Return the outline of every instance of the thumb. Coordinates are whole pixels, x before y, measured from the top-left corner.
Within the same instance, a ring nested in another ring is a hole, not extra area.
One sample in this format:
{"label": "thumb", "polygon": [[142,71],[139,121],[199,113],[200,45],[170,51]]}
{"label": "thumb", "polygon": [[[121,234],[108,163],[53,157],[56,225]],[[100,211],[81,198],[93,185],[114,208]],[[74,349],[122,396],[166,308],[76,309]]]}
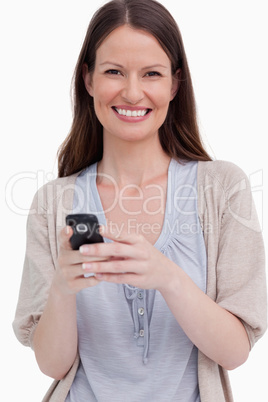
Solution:
{"label": "thumb", "polygon": [[71,250],[72,249],[70,241],[71,236],[73,235],[73,231],[71,227],[70,226],[66,226],[60,231],[59,238],[60,247],[64,248],[65,249]]}

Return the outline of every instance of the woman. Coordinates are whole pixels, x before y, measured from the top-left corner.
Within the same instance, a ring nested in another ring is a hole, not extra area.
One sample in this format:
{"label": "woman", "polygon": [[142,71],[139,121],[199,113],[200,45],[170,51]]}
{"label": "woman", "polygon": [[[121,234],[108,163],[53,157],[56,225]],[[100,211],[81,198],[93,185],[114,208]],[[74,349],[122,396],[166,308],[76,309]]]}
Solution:
{"label": "woman", "polygon": [[[14,329],[21,342],[32,347],[41,371],[56,379],[43,401],[204,401],[232,401],[227,371],[246,362],[250,349],[266,330],[266,296],[263,243],[247,179],[242,171],[231,163],[212,161],[202,146],[196,121],[194,98],[189,70],[180,34],[172,17],[163,6],[152,0],[114,0],[101,7],[90,23],[75,71],[74,106],[73,126],[59,153],[59,178],[40,189],[34,200],[28,222],[28,238],[24,270]],[[105,243],[84,245],[77,251],[71,249],[72,228],[65,226],[65,216],[71,213],[97,213]]]}

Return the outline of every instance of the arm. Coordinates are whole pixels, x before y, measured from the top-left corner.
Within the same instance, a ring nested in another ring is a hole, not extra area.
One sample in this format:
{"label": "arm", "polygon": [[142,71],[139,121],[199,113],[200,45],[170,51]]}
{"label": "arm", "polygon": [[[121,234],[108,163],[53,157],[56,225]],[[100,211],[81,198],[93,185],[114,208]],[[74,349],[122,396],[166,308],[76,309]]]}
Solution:
{"label": "arm", "polygon": [[94,278],[84,278],[83,274],[82,263],[91,259],[85,258],[77,251],[72,250],[69,241],[72,233],[70,227],[61,231],[59,238],[60,246],[56,270],[52,282],[46,306],[35,331],[33,339],[33,346],[37,362],[42,372],[51,377],[60,380],[65,376],[71,367],[75,359],[77,352],[77,344],[78,340],[77,331],[76,308],[76,293],[87,287],[94,286],[99,282]]}
{"label": "arm", "polygon": [[[96,272],[96,279],[116,283],[127,283],[131,285],[146,289],[154,288],[160,291],[174,316],[191,341],[205,354],[214,361],[228,369],[232,369],[240,365],[247,359],[250,347],[247,334],[241,322],[233,315],[218,305],[198,288],[183,270],[157,250],[141,236],[132,235],[119,239],[106,232],[102,235],[116,241],[112,243],[83,246],[82,251],[85,255],[97,254],[105,256],[112,255],[117,259],[111,261],[86,264],[86,272]],[[123,274],[119,272],[128,272]]]}
{"label": "arm", "polygon": [[[204,354],[217,363],[227,369],[233,369],[241,364],[247,359],[250,348],[249,339],[245,326],[255,331],[255,324],[260,325],[260,319],[252,322],[251,317],[265,310],[263,300],[259,307],[249,305],[247,298],[249,296],[254,298],[257,291],[263,296],[263,285],[258,279],[260,274],[265,279],[263,265],[258,263],[259,274],[254,276],[254,272],[257,268],[255,256],[251,251],[247,262],[242,262],[242,257],[253,241],[254,236],[251,232],[247,233],[244,228],[236,229],[237,221],[230,222],[227,215],[226,210],[221,230],[222,236],[219,244],[217,289],[218,293],[218,300],[214,301],[200,290],[186,274],[183,270],[157,250],[141,236],[132,235],[118,238],[107,230],[103,235],[115,241],[105,245],[92,245],[83,247],[82,253],[86,255],[96,254],[104,256],[114,256],[112,261],[87,265],[87,272],[96,272],[99,280],[117,283],[127,283],[131,285],[146,289],[154,288],[160,291],[176,319],[191,340]],[[247,236],[248,240],[243,245],[240,238],[240,250],[233,250],[227,246],[228,253],[226,258],[226,237],[232,242],[231,234],[234,230],[235,235],[242,233],[242,238]],[[255,283],[257,288],[252,287],[250,283]],[[262,252],[262,247],[259,242],[260,252]],[[240,275],[246,270],[246,275]],[[241,297],[244,301],[241,306]],[[225,266],[227,260],[229,267]]]}
{"label": "arm", "polygon": [[198,288],[186,274],[178,267],[174,268],[174,274],[169,282],[159,289],[166,301],[171,311],[186,334],[197,347],[201,351],[208,357],[224,368],[228,370],[234,369],[244,363],[248,356],[250,348],[247,334],[244,327],[238,318],[218,305]]}
{"label": "arm", "polygon": [[[71,232],[67,235],[62,231],[58,239],[56,235],[56,229],[64,220],[64,215],[57,224],[52,218],[51,212],[56,206],[52,206],[51,196],[55,199],[55,192],[51,190],[51,184],[40,189],[35,195],[27,221],[27,245],[19,297],[13,327],[16,336],[21,343],[34,349],[39,366],[44,373],[56,379],[61,379],[68,371],[74,362],[77,351],[76,299],[75,293],[86,286],[92,286],[99,282],[81,277],[82,273],[81,265],[83,258],[81,254],[70,249],[69,240]],[[57,246],[59,240],[59,251]],[[68,203],[71,205],[72,200]]]}
{"label": "arm", "polygon": [[75,295],[62,293],[57,284],[53,281],[45,309],[36,328],[33,339],[33,347],[38,365],[41,371],[45,374],[55,379],[59,380],[63,378],[69,370],[74,362],[77,351],[77,335],[76,312],[76,300]]}

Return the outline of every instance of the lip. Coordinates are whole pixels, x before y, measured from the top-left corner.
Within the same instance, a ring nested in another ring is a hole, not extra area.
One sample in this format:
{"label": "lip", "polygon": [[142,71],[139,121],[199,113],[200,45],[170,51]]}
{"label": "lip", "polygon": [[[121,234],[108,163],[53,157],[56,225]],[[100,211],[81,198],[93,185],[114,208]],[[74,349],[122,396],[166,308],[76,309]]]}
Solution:
{"label": "lip", "polygon": [[112,107],[114,107],[118,109],[122,109],[134,111],[135,110],[143,110],[152,109],[145,106],[135,106],[119,105],[115,105]]}
{"label": "lip", "polygon": [[[112,109],[116,117],[120,120],[127,123],[137,123],[142,122],[146,120],[150,117],[152,110],[151,108],[140,106],[135,106],[137,107],[122,105],[115,105],[117,106],[113,106]],[[144,116],[134,116],[136,117],[120,115],[114,108],[128,110],[132,111],[149,110],[149,112]]]}

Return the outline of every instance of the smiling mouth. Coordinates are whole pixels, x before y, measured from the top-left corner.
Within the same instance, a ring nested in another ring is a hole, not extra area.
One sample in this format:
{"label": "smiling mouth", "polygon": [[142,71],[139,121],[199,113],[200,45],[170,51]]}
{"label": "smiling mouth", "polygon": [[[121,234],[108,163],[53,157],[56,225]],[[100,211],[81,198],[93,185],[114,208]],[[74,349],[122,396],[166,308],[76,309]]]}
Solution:
{"label": "smiling mouth", "polygon": [[111,107],[120,115],[130,117],[143,117],[149,113],[152,109],[136,110],[119,109],[115,107]]}

